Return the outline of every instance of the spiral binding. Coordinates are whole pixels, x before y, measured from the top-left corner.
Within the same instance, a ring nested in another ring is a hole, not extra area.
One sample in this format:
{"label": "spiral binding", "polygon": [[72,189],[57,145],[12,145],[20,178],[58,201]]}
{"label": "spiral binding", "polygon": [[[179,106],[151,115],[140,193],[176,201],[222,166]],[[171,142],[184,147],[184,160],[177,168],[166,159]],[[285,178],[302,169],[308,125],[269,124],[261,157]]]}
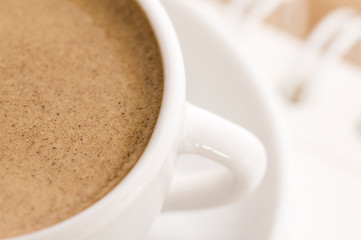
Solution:
{"label": "spiral binding", "polygon": [[283,4],[284,4],[291,0],[230,0],[226,7],[226,11],[227,15],[234,19],[241,18],[240,27],[242,31],[246,31],[250,29],[255,29],[261,24],[276,10]]}
{"label": "spiral binding", "polygon": [[[322,73],[332,66],[329,65],[333,64],[336,65],[341,59],[344,56],[351,50],[354,45],[358,43],[361,39],[361,16],[351,19],[348,23],[344,25],[342,31],[329,47],[327,52],[324,57],[325,60],[318,70]],[[361,116],[356,124],[356,130],[360,137],[361,135]]]}
{"label": "spiral binding", "polygon": [[[281,91],[288,101],[294,104],[299,103],[309,94],[312,94],[315,83],[319,77],[329,69],[337,64],[361,39],[361,17],[357,11],[350,7],[342,7],[332,11],[320,21],[306,39],[298,57],[294,61],[291,68],[285,73],[281,87]],[[238,20],[240,32],[246,33],[249,31],[257,31],[257,28],[279,8],[292,2],[301,1],[306,4],[306,0],[228,0],[226,6],[226,16]],[[356,124],[357,132],[361,135],[361,117]]]}
{"label": "spiral binding", "polygon": [[325,58],[334,60],[335,62],[338,61],[350,51],[361,39],[361,16],[359,16],[352,19],[345,24],[343,26],[342,31],[339,35],[337,39],[335,39],[328,49],[327,54],[325,54]]}
{"label": "spiral binding", "polygon": [[309,36],[300,52],[300,56],[295,61],[285,78],[285,84],[282,90],[286,97],[292,102],[296,103],[301,101],[309,88],[312,87],[312,83],[316,77],[315,73],[321,66],[325,66],[325,64],[321,64],[327,59],[327,57],[332,55],[329,49],[326,48],[327,44],[332,43],[332,40],[338,36],[346,24],[358,14],[354,9],[348,7],[344,7],[335,10],[328,14],[316,27]]}
{"label": "spiral binding", "polygon": [[[342,7],[332,11],[321,20],[311,32],[308,36],[303,45],[298,56],[284,75],[280,89],[281,92],[290,103],[297,104],[303,101],[310,94],[319,89],[314,89],[317,81],[329,69],[336,66],[340,61],[357,43],[361,41],[361,17],[358,11],[350,7]],[[245,38],[250,31],[257,31],[260,26],[277,10],[282,6],[286,6],[296,2],[302,2],[303,6],[307,6],[306,0],[228,0],[225,5],[225,16],[238,22],[239,30]],[[361,115],[359,120],[357,121],[356,126],[357,131],[361,136]],[[306,13],[308,12],[298,8],[298,12]],[[224,3],[224,0],[218,0]]]}

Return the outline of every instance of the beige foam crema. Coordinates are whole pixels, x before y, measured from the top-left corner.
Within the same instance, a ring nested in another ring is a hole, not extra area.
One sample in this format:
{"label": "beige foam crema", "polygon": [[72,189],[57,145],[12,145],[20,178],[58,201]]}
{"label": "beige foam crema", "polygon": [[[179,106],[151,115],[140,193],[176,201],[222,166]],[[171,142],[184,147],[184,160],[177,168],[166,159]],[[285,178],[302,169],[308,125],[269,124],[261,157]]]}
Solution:
{"label": "beige foam crema", "polygon": [[158,47],[150,26],[142,12],[132,0],[1,0],[0,15],[0,228],[0,238],[15,236],[44,228],[64,220],[78,213],[100,199],[120,182],[138,160],[151,136],[158,114],[161,102],[163,83],[163,73],[161,59]]}

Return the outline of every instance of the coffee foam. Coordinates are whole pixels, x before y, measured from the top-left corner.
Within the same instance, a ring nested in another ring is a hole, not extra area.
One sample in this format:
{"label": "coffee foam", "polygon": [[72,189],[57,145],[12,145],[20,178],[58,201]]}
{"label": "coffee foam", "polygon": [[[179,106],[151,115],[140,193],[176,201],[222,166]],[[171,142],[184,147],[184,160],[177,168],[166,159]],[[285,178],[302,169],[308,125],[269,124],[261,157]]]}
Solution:
{"label": "coffee foam", "polygon": [[0,238],[15,236],[44,228],[64,220],[78,213],[97,201],[112,189],[122,180],[140,157],[149,140],[156,122],[161,102],[163,87],[163,74],[161,58],[155,38],[145,17],[134,1],[90,0],[2,0],[0,11],[0,177]]}

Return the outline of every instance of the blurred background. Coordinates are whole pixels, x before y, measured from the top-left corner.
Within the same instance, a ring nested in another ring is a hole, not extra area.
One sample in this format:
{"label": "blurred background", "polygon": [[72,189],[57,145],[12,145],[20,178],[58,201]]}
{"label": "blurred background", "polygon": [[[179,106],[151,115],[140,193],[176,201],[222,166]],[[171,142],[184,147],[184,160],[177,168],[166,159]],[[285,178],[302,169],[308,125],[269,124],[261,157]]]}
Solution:
{"label": "blurred background", "polygon": [[[293,199],[291,233],[290,239],[316,239],[320,240],[347,239],[361,239],[361,0],[183,0],[199,6],[206,6],[221,15],[225,25],[232,30],[237,41],[250,52],[259,69],[267,78],[280,101],[291,132],[295,161],[295,177],[293,187]],[[207,8],[198,7],[199,12]]]}

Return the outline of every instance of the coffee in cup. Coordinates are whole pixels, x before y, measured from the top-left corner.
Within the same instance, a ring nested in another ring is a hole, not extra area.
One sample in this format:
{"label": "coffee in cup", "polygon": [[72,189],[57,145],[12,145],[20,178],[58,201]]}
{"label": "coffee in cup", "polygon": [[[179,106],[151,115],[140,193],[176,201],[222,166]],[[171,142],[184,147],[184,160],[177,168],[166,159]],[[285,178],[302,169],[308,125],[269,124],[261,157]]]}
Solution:
{"label": "coffee in cup", "polygon": [[163,84],[163,71],[160,51],[151,27],[145,15],[134,0],[2,0],[0,11],[0,211],[0,238],[12,237],[42,229],[67,219],[92,205],[114,188],[130,171],[142,154],[149,140],[156,122],[162,100]]}

